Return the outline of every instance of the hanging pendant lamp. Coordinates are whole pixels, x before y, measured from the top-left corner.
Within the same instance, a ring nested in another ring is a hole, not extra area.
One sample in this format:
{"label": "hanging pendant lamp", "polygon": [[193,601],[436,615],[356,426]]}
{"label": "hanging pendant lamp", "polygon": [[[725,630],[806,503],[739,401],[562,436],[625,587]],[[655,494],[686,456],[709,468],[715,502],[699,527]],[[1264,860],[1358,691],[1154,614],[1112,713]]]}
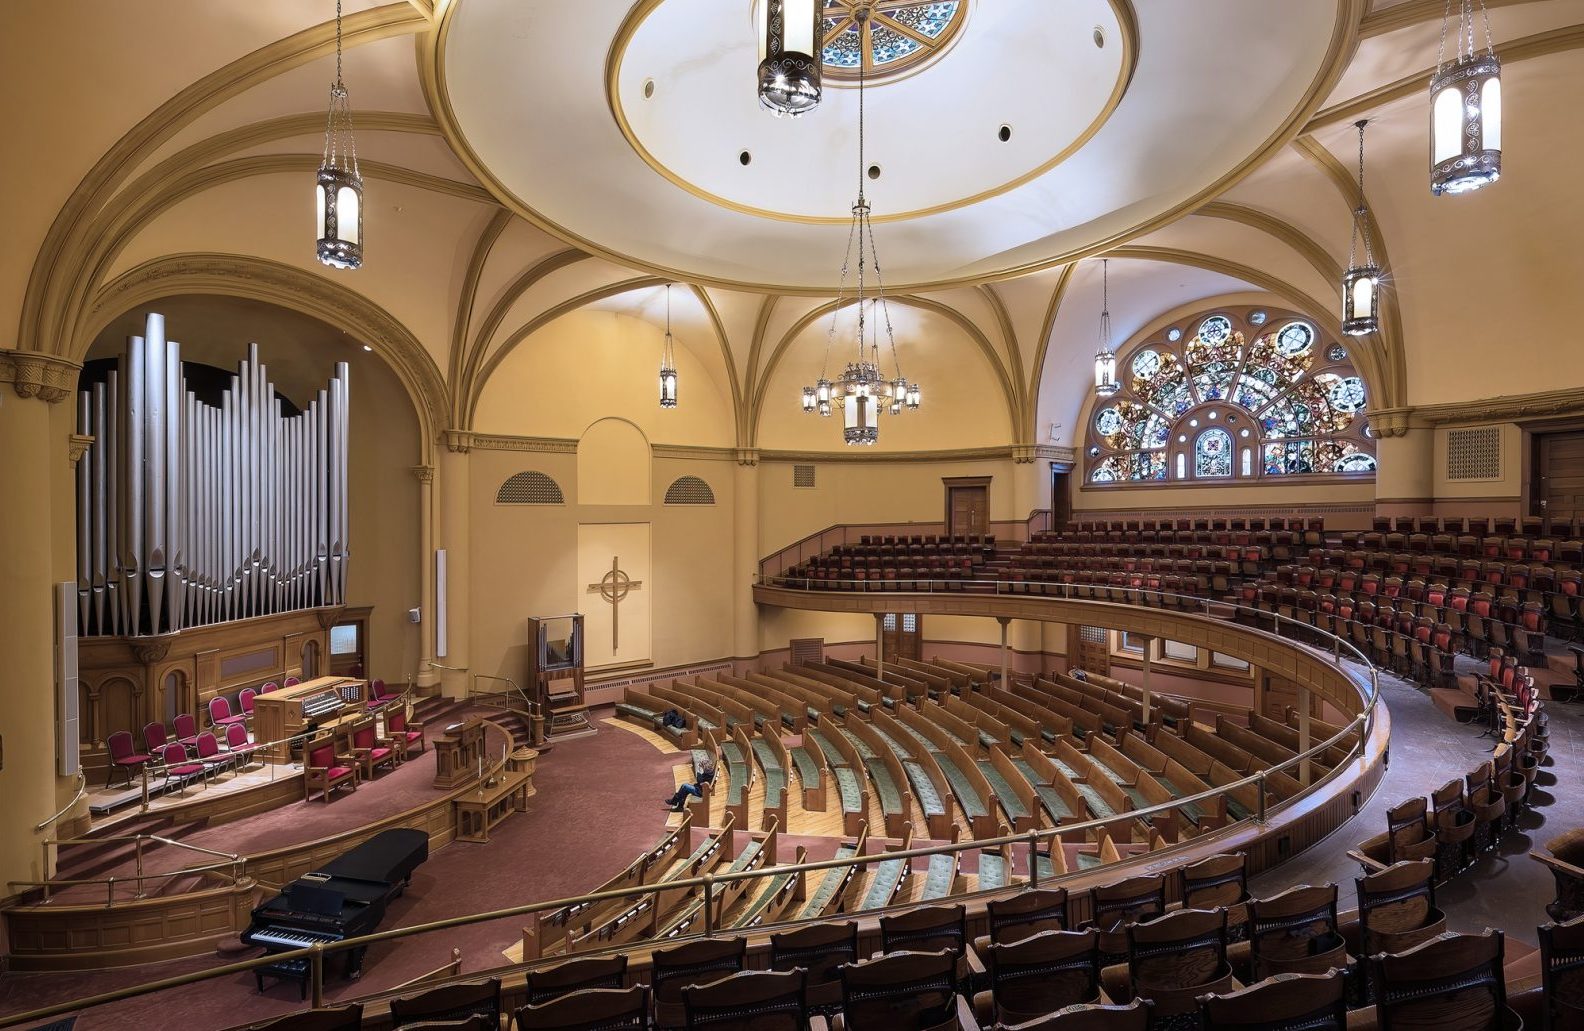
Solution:
{"label": "hanging pendant lamp", "polygon": [[[1355,209],[1350,246],[1349,266],[1343,278],[1343,302],[1342,327],[1345,334],[1352,336],[1365,335],[1379,331],[1379,302],[1381,271],[1373,257],[1369,231],[1369,214],[1364,191],[1364,131],[1367,121],[1361,120],[1355,123],[1358,133],[1357,205]],[[1363,242],[1363,262],[1356,262],[1359,241]]]}
{"label": "hanging pendant lamp", "polygon": [[1436,71],[1430,83],[1431,117],[1430,180],[1433,195],[1473,192],[1497,181],[1501,173],[1501,62],[1494,52],[1484,0],[1478,0],[1485,39],[1483,51],[1475,48],[1474,0],[1458,0],[1457,35],[1451,60],[1447,60],[1446,36],[1451,23],[1452,0],[1447,0]]}
{"label": "hanging pendant lamp", "polygon": [[761,106],[777,115],[801,116],[817,108],[822,96],[821,65],[823,18],[823,0],[761,0],[757,3],[758,93]]}
{"label": "hanging pendant lamp", "polygon": [[323,156],[316,178],[317,258],[325,266],[342,269],[358,269],[363,261],[363,183],[358,168],[349,97],[342,79],[342,26],[341,3],[336,1],[336,79],[331,86]]}
{"label": "hanging pendant lamp", "polygon": [[666,327],[659,374],[659,400],[661,409],[672,409],[677,407],[678,375],[674,353],[674,344],[671,328],[671,283],[666,285]]}
{"label": "hanging pendant lamp", "polygon": [[1108,300],[1108,259],[1102,259],[1103,301],[1099,332],[1099,349],[1094,358],[1094,388],[1097,396],[1103,398],[1113,396],[1120,389],[1117,377],[1117,359],[1112,347],[1111,324]]}

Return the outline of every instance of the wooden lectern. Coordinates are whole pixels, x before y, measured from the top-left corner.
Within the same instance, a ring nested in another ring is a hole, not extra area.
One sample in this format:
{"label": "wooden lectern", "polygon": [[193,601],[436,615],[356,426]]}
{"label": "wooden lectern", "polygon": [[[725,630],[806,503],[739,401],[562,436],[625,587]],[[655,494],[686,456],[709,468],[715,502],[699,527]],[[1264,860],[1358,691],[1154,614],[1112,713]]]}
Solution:
{"label": "wooden lectern", "polygon": [[470,717],[461,723],[447,728],[434,742],[436,762],[435,788],[450,790],[478,777],[483,755],[485,733],[483,724],[478,717]]}
{"label": "wooden lectern", "polygon": [[580,613],[562,616],[530,617],[528,621],[531,639],[526,680],[540,709],[545,715],[544,735],[551,740],[595,731],[588,717],[585,696],[583,631],[585,621]]}

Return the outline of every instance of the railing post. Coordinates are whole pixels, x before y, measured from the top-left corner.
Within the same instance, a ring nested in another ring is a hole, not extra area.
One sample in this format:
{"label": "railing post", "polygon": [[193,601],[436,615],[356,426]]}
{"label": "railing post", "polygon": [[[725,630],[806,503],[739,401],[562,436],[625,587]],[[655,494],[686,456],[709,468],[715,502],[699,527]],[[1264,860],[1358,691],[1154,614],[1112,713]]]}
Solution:
{"label": "railing post", "polygon": [[310,977],[312,1004],[314,1008],[322,1008],[324,1004],[324,955],[322,942],[316,942],[311,945],[310,966]]}
{"label": "railing post", "polygon": [[714,878],[712,874],[705,874],[703,878],[705,927],[705,936],[713,936],[715,932],[715,918],[713,896]]}
{"label": "railing post", "polygon": [[1040,883],[1040,876],[1038,864],[1038,850],[1039,838],[1038,831],[1031,829],[1028,834],[1029,860],[1028,858],[1030,885],[1034,888],[1038,888]]}
{"label": "railing post", "polygon": [[107,907],[113,907],[114,901],[114,892],[116,879],[113,875],[107,879]]}
{"label": "railing post", "polygon": [[1264,824],[1267,818],[1266,805],[1266,781],[1265,772],[1261,770],[1257,784],[1258,796],[1257,803],[1257,822]]}
{"label": "railing post", "polygon": [[143,885],[144,866],[143,861],[143,849],[144,837],[140,834],[135,839],[135,858],[137,881],[137,887],[136,898],[144,898]]}

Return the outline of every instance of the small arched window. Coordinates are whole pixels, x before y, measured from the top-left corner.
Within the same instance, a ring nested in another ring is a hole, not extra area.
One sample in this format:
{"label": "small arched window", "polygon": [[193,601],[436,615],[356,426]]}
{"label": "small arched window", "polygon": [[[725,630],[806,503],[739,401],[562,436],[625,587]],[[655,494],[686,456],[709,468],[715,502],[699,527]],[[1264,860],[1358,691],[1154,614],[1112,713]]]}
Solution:
{"label": "small arched window", "polygon": [[564,495],[558,483],[546,474],[536,471],[526,471],[515,474],[502,483],[497,492],[496,503],[516,505],[564,505]]}
{"label": "small arched window", "polygon": [[1201,478],[1214,478],[1229,477],[1233,475],[1233,446],[1231,437],[1226,431],[1218,428],[1211,428],[1200,433],[1195,443],[1195,476]]}

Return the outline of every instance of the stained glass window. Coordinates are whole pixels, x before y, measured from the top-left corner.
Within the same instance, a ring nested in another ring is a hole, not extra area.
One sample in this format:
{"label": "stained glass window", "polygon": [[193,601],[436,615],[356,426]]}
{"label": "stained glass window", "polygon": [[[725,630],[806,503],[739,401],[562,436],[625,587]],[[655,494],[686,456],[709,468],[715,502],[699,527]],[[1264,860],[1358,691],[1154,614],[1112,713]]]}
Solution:
{"label": "stained glass window", "polygon": [[1351,364],[1348,349],[1322,335],[1313,320],[1268,308],[1205,312],[1186,322],[1190,336],[1171,328],[1140,342],[1131,353],[1121,354],[1122,390],[1096,411],[1086,432],[1090,483],[1105,484],[1199,479],[1250,479],[1298,475],[1372,475],[1376,469],[1373,441],[1366,422],[1367,388]]}
{"label": "stained glass window", "polygon": [[836,78],[856,78],[862,63],[866,77],[891,75],[941,52],[961,26],[966,14],[966,0],[903,1],[873,5],[867,20],[860,23],[853,15],[861,4],[860,0],[825,0],[822,59],[828,76]]}

